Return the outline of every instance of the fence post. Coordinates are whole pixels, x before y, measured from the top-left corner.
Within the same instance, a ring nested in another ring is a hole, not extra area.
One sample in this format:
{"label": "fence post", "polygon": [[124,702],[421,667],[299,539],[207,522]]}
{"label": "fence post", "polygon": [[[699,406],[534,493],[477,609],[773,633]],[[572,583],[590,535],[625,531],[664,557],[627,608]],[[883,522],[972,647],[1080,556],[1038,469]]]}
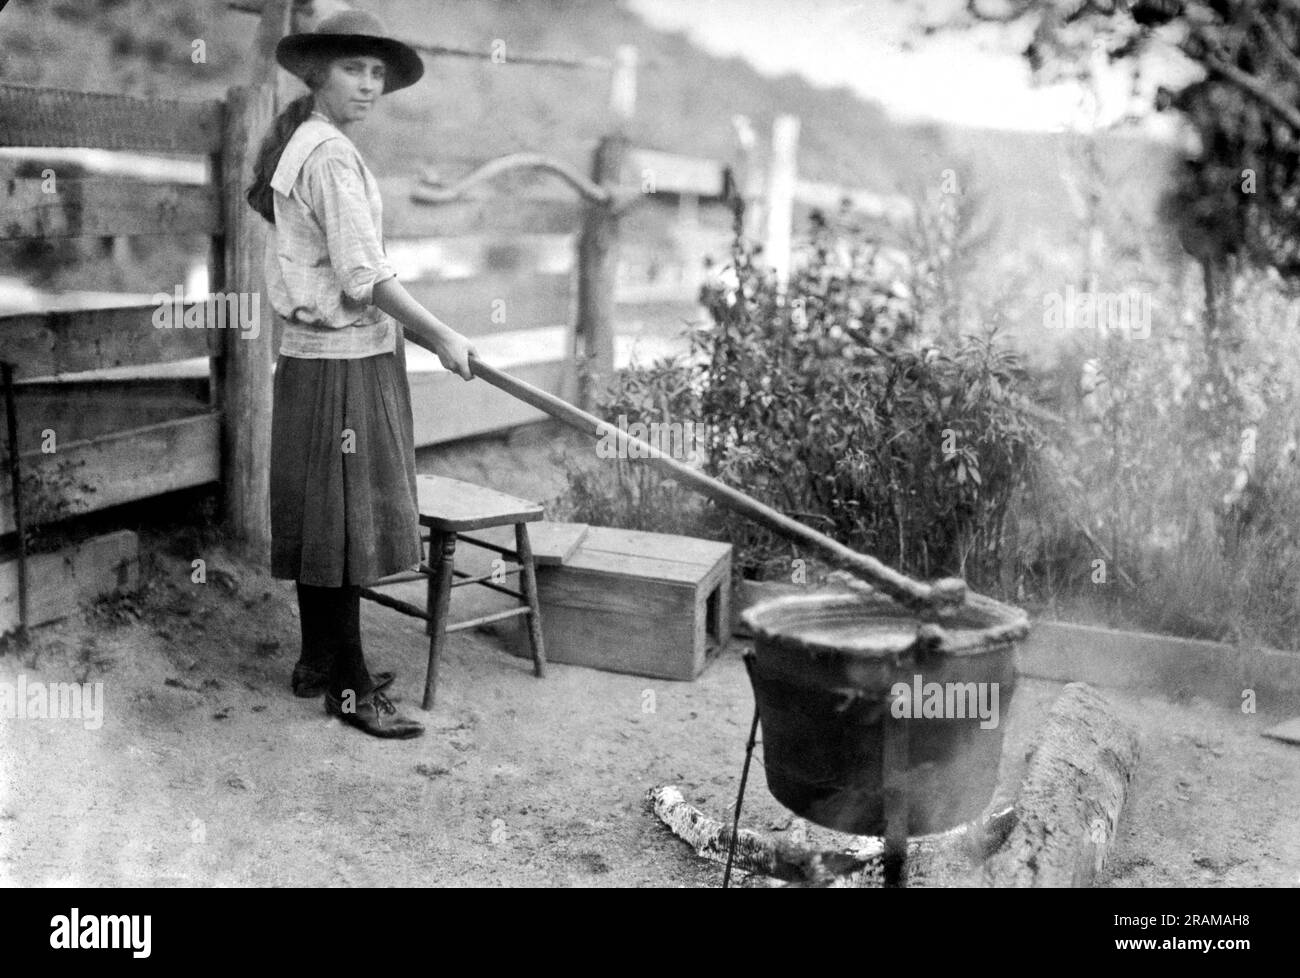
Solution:
{"label": "fence post", "polygon": [[224,290],[256,297],[261,323],[254,339],[242,330],[224,330],[223,354],[219,363],[223,423],[222,452],[224,461],[225,521],[232,542],[248,559],[266,565],[270,557],[269,484],[271,395],[274,352],[273,314],[265,295],[261,264],[266,235],[262,218],[247,205],[243,192],[251,181],[252,164],[258,141],[270,125],[275,115],[275,86],[264,84],[230,88],[227,98],[227,120],[221,166],[223,210],[225,222]]}
{"label": "fence post", "polygon": [[637,48],[632,45],[622,45],[617,49],[611,85],[610,107],[620,127],[629,123],[634,118],[637,93]]}
{"label": "fence post", "polygon": [[734,186],[742,212],[741,234],[747,240],[756,241],[760,239],[765,217],[765,173],[760,156],[756,148],[757,138],[750,118],[742,114],[732,115],[732,124],[735,141],[733,174]]}
{"label": "fence post", "polygon": [[[620,217],[614,207],[590,202],[585,209],[579,244],[578,316],[575,337],[578,347],[574,355],[584,368],[578,403],[590,410],[599,383],[611,375],[615,367],[614,327]],[[602,138],[595,151],[591,173],[593,181],[606,188],[620,185],[629,148],[628,129],[635,107],[635,88],[636,48],[625,44],[618,49],[610,99],[615,121],[615,130]]]}
{"label": "fence post", "polygon": [[277,110],[277,89],[273,50],[289,18],[289,0],[266,0],[257,39],[257,55],[252,84],[229,89],[222,149],[216,175],[221,190],[224,226],[221,289],[256,297],[260,320],[255,339],[243,330],[223,330],[223,348],[217,372],[220,405],[223,413],[222,444],[225,525],[233,545],[248,559],[266,566],[270,558],[269,490],[270,428],[274,350],[273,314],[263,287],[262,263],[266,234],[263,219],[248,206],[243,193],[251,182],[254,159],[262,138],[272,123]]}
{"label": "fence post", "polygon": [[[579,394],[580,404],[589,409],[602,380],[608,378],[614,369],[614,318],[620,217],[609,204],[591,203],[585,209],[579,247],[578,319],[576,333],[580,347],[576,352],[580,362],[585,368]],[[627,151],[627,139],[621,132],[603,137],[595,153],[592,171],[592,179],[603,186],[617,185]]]}
{"label": "fence post", "polygon": [[778,280],[782,287],[787,283],[790,269],[794,195],[797,172],[797,153],[800,125],[799,116],[781,115],[774,121],[771,162],[767,192],[767,235],[765,251],[767,263],[775,268]]}

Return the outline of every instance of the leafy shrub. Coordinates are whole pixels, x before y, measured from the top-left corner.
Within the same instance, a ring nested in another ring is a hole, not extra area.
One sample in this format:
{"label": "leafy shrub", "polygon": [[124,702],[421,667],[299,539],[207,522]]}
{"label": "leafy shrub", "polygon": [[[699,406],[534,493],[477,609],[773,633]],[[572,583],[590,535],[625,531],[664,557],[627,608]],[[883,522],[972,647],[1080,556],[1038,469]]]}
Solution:
{"label": "leafy shrub", "polygon": [[[920,342],[912,293],[901,282],[898,258],[870,242],[847,240],[829,221],[817,220],[806,256],[785,290],[757,261],[754,249],[737,235],[729,269],[701,295],[713,321],[690,330],[691,358],[626,375],[599,400],[601,415],[694,421],[704,435],[703,467],[708,473],[848,545],[923,579],[958,573],[978,584],[995,579],[1008,504],[1028,475],[1040,437],[1024,413],[1019,361],[991,334],[963,337],[947,350]],[[646,514],[669,509],[734,542],[738,566],[750,577],[789,576],[792,557],[816,558],[740,516],[685,505],[681,487],[664,488],[651,468],[630,459],[596,480],[571,476],[574,502],[585,520],[624,518],[625,524],[660,529]]]}
{"label": "leafy shrub", "polygon": [[[734,286],[716,285],[704,297],[714,322],[691,337],[705,374],[700,415],[710,438],[707,467],[716,475],[852,547],[923,579],[957,573],[980,583],[994,578],[1008,502],[1027,475],[1039,436],[1022,409],[1020,364],[994,333],[962,336],[948,348],[927,345],[917,336],[915,308],[881,249],[845,244],[829,222],[815,225],[807,262],[795,271],[785,292],[740,241],[733,250]],[[772,570],[790,555],[790,546],[748,523],[733,522],[729,532],[752,567]]]}
{"label": "leafy shrub", "polygon": [[[604,526],[707,537],[717,536],[718,531],[707,515],[704,499],[639,458],[601,457],[599,443],[593,442],[588,455],[563,454],[560,459],[568,479],[567,493],[547,506],[561,518]],[[616,425],[622,417],[629,427],[637,423],[679,424],[699,417],[698,392],[693,385],[693,372],[681,358],[666,358],[647,366],[635,366],[618,372],[596,395],[594,408],[598,416]]]}

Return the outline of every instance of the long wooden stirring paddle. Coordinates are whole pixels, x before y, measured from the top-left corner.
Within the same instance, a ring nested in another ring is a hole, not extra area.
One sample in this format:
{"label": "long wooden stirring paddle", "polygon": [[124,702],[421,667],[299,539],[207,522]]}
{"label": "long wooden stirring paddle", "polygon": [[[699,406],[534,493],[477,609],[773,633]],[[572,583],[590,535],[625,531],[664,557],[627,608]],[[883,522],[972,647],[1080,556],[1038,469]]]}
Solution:
{"label": "long wooden stirring paddle", "polygon": [[941,611],[963,604],[967,598],[965,581],[952,577],[928,584],[909,578],[868,555],[860,553],[733,488],[665,454],[656,446],[637,438],[558,397],[489,365],[476,356],[471,356],[470,364],[473,374],[514,397],[579,430],[596,437],[613,437],[620,448],[635,446],[642,457],[670,473],[675,478],[730,510],[748,518],[780,535],[817,551],[832,565],[865,581],[902,605],[915,611]]}

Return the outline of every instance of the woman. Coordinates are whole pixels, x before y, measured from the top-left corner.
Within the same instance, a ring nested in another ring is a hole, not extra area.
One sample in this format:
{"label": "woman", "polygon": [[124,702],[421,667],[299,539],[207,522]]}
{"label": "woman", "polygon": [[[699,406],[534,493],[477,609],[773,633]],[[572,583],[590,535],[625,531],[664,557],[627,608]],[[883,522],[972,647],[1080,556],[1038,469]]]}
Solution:
{"label": "woman", "polygon": [[415,301],[397,280],[382,245],[382,207],[376,182],[350,138],[356,124],[368,118],[379,95],[410,86],[424,74],[418,52],[390,37],[374,15],[350,9],[320,21],[314,32],[283,37],[276,49],[277,62],[305,81],[312,91],[286,106],[264,139],[247,196],[249,204],[272,225],[266,241],[265,270],[268,297],[284,327],[274,381],[270,489],[273,576],[296,581],[303,650],[292,677],[293,692],[306,698],[325,694],[326,712],[379,737],[413,737],[423,733],[423,725],[399,712],[385,693],[392,674],[368,674],[360,638],[360,588],[385,576],[416,567],[421,559],[410,399],[402,334],[437,354],[443,366],[469,380],[472,345]]}

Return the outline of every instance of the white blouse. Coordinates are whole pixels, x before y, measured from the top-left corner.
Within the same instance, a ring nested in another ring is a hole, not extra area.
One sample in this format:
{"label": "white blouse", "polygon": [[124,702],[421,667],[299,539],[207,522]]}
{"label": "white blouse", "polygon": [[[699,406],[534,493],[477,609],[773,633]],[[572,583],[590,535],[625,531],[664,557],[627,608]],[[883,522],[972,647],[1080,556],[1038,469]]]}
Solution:
{"label": "white blouse", "polygon": [[403,333],[397,321],[372,304],[374,284],[395,276],[382,240],[382,205],[378,185],[352,141],[322,115],[315,112],[293,132],[271,180],[276,221],[267,234],[264,269],[269,301],[285,321],[280,350],[281,355],[304,358],[349,359],[396,352]]}

